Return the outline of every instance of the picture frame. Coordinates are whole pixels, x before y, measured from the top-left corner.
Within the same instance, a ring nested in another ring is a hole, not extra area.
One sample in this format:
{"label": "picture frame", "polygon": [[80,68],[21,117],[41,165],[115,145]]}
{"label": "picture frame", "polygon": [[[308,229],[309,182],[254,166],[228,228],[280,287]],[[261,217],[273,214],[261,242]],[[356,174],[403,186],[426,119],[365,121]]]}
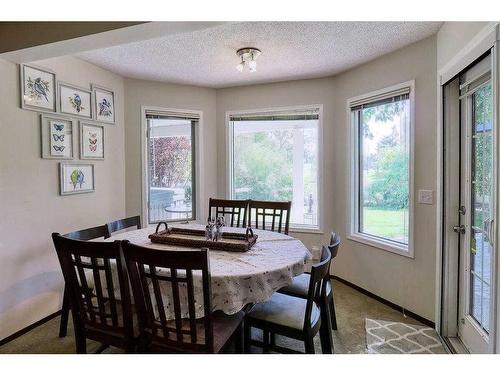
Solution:
{"label": "picture frame", "polygon": [[59,165],[60,185],[60,196],[95,192],[95,180],[94,165],[89,163],[73,162],[66,163],[62,161]]}
{"label": "picture frame", "polygon": [[91,87],[93,95],[94,120],[103,123],[111,124],[115,124],[115,112],[114,91],[110,89],[94,84],[92,84]]}
{"label": "picture frame", "polygon": [[104,153],[105,133],[104,126],[97,124],[88,122],[80,121],[80,158],[84,160],[89,159],[93,159],[104,160]]}
{"label": "picture frame", "polygon": [[55,115],[45,114],[40,114],[41,138],[41,157],[45,159],[74,159],[75,140],[77,135],[75,131],[75,122],[72,118],[67,118]]}
{"label": "picture frame", "polygon": [[20,84],[21,108],[23,109],[47,113],[57,113],[57,106],[56,102],[57,92],[56,84],[57,80],[56,73],[48,69],[34,65],[28,64],[20,64]]}
{"label": "picture frame", "polygon": [[59,112],[73,117],[92,119],[93,114],[92,107],[92,91],[88,89],[64,82],[58,81],[58,102]]}

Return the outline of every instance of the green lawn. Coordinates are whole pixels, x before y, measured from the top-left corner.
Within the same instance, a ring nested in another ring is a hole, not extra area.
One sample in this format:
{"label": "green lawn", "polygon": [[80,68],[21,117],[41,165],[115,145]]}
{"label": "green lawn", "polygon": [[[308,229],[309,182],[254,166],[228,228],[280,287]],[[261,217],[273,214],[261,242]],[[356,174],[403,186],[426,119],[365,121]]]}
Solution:
{"label": "green lawn", "polygon": [[407,210],[387,210],[375,208],[363,208],[363,224],[362,232],[403,242],[407,242],[408,230],[408,214]]}

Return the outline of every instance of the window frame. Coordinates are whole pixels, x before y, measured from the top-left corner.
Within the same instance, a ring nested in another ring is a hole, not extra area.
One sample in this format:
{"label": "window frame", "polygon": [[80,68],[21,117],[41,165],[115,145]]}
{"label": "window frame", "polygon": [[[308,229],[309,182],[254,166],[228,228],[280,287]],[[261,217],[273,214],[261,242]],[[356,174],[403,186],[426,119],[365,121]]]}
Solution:
{"label": "window frame", "polygon": [[[348,129],[348,166],[349,174],[347,190],[349,195],[348,213],[347,214],[348,239],[369,246],[396,254],[414,259],[414,184],[415,136],[414,132],[415,122],[415,81],[412,80],[381,89],[348,99],[346,108]],[[373,235],[367,234],[359,231],[360,178],[359,163],[360,152],[359,123],[354,113],[351,111],[352,103],[362,100],[376,99],[376,97],[406,88],[410,89],[409,96],[410,105],[409,128],[409,210],[408,215],[409,219],[408,232],[409,230],[408,245]]]}
{"label": "window frame", "polygon": [[167,220],[167,222],[177,222],[196,221],[199,215],[200,209],[200,169],[199,167],[201,158],[199,150],[201,149],[200,144],[200,132],[202,128],[203,118],[203,111],[171,108],[148,106],[141,106],[141,187],[141,221],[147,226],[154,225],[158,222],[150,223],[149,220],[148,201],[149,197],[149,176],[148,143],[149,139],[147,118],[146,116],[148,112],[153,112],[164,113],[170,115],[192,115],[198,118],[197,122],[192,129],[192,166],[193,170],[192,174],[193,178],[192,187],[193,191],[192,194],[193,198],[192,213],[191,218],[184,219]]}
{"label": "window frame", "polygon": [[323,227],[324,210],[323,205],[324,200],[323,191],[323,176],[324,172],[323,151],[323,104],[307,104],[305,105],[299,105],[282,107],[260,108],[255,109],[235,110],[226,111],[225,115],[226,145],[226,193],[225,195],[227,199],[232,199],[233,183],[233,155],[234,151],[233,138],[233,128],[231,124],[230,117],[232,116],[253,114],[269,112],[280,112],[317,109],[319,114],[318,125],[318,174],[317,178],[318,190],[318,223],[317,227],[301,226],[290,224],[289,232],[298,233],[305,233],[324,234]]}

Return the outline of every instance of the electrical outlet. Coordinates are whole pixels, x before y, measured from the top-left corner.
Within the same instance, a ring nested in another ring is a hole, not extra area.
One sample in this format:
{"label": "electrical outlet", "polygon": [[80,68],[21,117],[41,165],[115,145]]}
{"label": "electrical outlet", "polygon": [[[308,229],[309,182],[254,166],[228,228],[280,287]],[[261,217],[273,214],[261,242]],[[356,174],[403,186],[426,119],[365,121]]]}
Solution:
{"label": "electrical outlet", "polygon": [[423,204],[433,205],[433,191],[431,190],[418,190],[418,203]]}

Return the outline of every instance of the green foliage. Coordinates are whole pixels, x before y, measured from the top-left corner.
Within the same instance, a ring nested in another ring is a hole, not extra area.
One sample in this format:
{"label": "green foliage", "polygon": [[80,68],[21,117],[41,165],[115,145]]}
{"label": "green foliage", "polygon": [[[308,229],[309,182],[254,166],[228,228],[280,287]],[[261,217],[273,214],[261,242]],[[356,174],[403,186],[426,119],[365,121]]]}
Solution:
{"label": "green foliage", "polygon": [[474,128],[482,130],[475,133],[473,138],[474,146],[474,161],[473,178],[475,182],[474,187],[476,195],[483,196],[489,196],[491,193],[491,187],[493,183],[492,178],[492,166],[493,158],[492,154],[493,150],[492,129],[493,116],[492,111],[492,90],[490,84],[474,92]]}
{"label": "green foliage", "polygon": [[383,148],[379,157],[375,160],[374,167],[370,172],[368,176],[369,181],[364,204],[368,206],[398,209],[408,208],[409,187],[408,180],[408,153],[400,146],[388,147]]}
{"label": "green foliage", "polygon": [[292,135],[290,131],[273,131],[245,134],[241,134],[235,137],[235,150],[239,150],[234,156],[234,177],[235,199],[284,200],[292,200],[292,177],[290,173],[293,155],[292,154],[293,148]]}

